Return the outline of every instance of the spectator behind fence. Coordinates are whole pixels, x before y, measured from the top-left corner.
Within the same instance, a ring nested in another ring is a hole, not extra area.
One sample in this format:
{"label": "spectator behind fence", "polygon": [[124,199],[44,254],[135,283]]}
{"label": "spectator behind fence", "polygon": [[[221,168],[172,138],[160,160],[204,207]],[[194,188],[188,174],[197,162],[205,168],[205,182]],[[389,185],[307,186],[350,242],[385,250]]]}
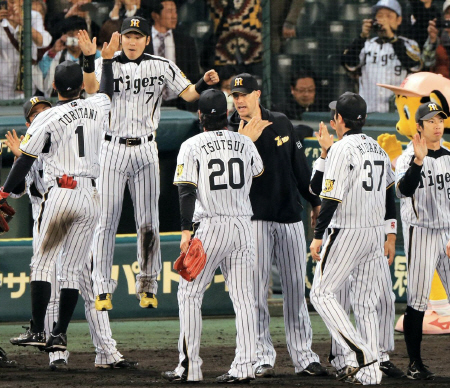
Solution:
{"label": "spectator behind fence", "polygon": [[[44,80],[44,95],[48,97],[52,96],[57,97],[57,94],[53,87],[53,83],[55,70],[58,65],[66,60],[76,62],[83,66],[83,55],[78,43],[78,39],[77,35],[80,30],[86,30],[87,25],[85,19],[77,16],[73,16],[62,20],[59,24],[60,36],[51,49],[46,52],[39,64]],[[96,59],[100,56],[100,52],[97,51]]]}
{"label": "spectator behind fence", "polygon": [[[345,50],[341,59],[344,67],[351,73],[357,73],[359,77],[359,93],[367,103],[367,112],[389,112],[389,100],[394,94],[387,89],[378,87],[375,83],[380,83],[392,85],[400,85],[408,73],[414,71],[420,71],[422,66],[420,52],[416,41],[397,35],[397,30],[402,21],[402,12],[400,4],[395,0],[381,0],[372,7],[373,19],[364,19],[362,25],[362,32]],[[370,38],[370,31],[376,33],[375,37]]]}
{"label": "spectator behind fence", "polygon": [[426,40],[427,40],[428,34],[427,29],[429,25],[429,20],[439,19],[441,18],[441,14],[437,6],[433,4],[433,0],[409,0],[411,7],[412,11],[411,18],[411,26],[408,35],[408,37],[416,41],[419,45],[420,49],[422,49]]}
{"label": "spectator behind fence", "polygon": [[262,11],[261,0],[252,0],[236,2],[232,0],[207,0],[210,10],[212,19],[214,23],[214,33],[206,44],[201,56],[201,65],[205,68],[209,68],[214,67],[221,77],[222,70],[226,67],[232,67],[234,74],[245,73],[250,73],[262,78],[262,24],[261,15]]}
{"label": "spectator behind fence", "polygon": [[54,40],[58,39],[60,35],[60,32],[58,24],[62,19],[71,17],[76,16],[84,18],[86,22],[87,26],[87,31],[91,37],[98,37],[100,28],[92,19],[89,12],[85,10],[86,4],[91,2],[91,0],[69,0],[69,7],[65,8],[63,12],[53,14],[51,18],[50,16],[48,22],[50,32]]}
{"label": "spectator behind fence", "polygon": [[305,0],[278,0],[270,2],[270,26],[271,48],[272,53],[279,53],[284,40],[296,37],[296,24],[304,4]]}
{"label": "spectator behind fence", "polygon": [[276,105],[273,110],[284,113],[290,120],[302,120],[302,116],[303,112],[312,111],[328,111],[328,109],[323,109],[321,100],[317,94],[316,82],[314,74],[303,69],[299,69],[291,78],[290,85],[290,97],[287,103]]}
{"label": "spectator behind fence", "polygon": [[[438,19],[429,21],[428,32],[428,37],[424,45],[422,56],[425,70],[429,70],[438,74],[441,74],[447,78],[450,78],[450,0],[446,0],[443,5],[443,20]],[[444,27],[441,33],[437,26]],[[447,26],[448,24],[448,28],[444,28]]]}
{"label": "spectator behind fence", "polygon": [[[150,2],[150,14],[153,24],[151,31],[151,42],[146,48],[145,52],[149,54],[163,57],[172,61],[183,70],[187,78],[191,80],[195,80],[199,78],[201,73],[200,69],[198,56],[194,39],[187,35],[176,30],[178,21],[177,8],[175,1],[171,0],[154,0]],[[181,109],[196,110],[197,104],[189,103],[178,97],[176,93],[170,90],[166,87],[163,91],[163,101],[162,106],[173,106]]]}
{"label": "spectator behind fence", "polygon": [[[23,4],[23,0],[7,0],[7,10],[0,10],[0,17],[2,25],[0,29],[0,53],[1,57],[0,80],[0,99],[10,99],[23,98],[24,86],[24,72],[23,17],[22,12]],[[32,58],[33,62],[32,71],[32,92],[35,94],[42,90],[43,86],[42,74],[37,64],[37,51],[39,47],[45,47],[49,45],[51,41],[51,36],[44,28],[42,17],[40,13],[32,10],[31,15],[32,39]]]}

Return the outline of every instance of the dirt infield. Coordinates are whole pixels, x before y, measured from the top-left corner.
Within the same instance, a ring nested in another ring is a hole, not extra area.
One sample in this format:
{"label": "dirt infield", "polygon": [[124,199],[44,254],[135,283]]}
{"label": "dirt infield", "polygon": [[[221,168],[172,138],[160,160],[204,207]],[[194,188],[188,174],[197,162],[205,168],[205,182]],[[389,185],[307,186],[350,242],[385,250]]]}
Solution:
{"label": "dirt infield", "polygon": [[[177,363],[178,357],[175,346],[168,350],[161,349],[153,350],[128,350],[124,352],[126,357],[140,362],[137,370],[105,370],[95,369],[93,365],[94,353],[78,352],[72,352],[69,360],[70,370],[53,372],[48,369],[48,357],[44,354],[40,354],[32,349],[21,349],[13,354],[20,367],[12,369],[0,369],[0,387],[116,387],[163,386],[174,385],[165,382],[161,377],[161,371],[173,369]],[[430,368],[438,377],[433,381],[421,382],[404,379],[396,380],[384,378],[382,382],[382,386],[405,387],[450,387],[450,377],[449,358],[450,342],[448,336],[425,336],[423,356]],[[322,378],[296,376],[285,346],[277,346],[278,355],[276,368],[277,376],[269,379],[258,379],[251,382],[251,386],[270,387],[287,386],[294,387],[337,387],[346,385],[335,380],[333,376]],[[204,380],[199,386],[206,387],[211,386],[218,387],[214,382],[215,377],[225,372],[234,355],[234,348],[230,346],[212,346],[202,348]],[[407,366],[406,351],[403,341],[396,335],[396,350],[391,357],[392,361],[404,370]],[[329,344],[326,340],[314,344],[313,348],[320,356],[325,361],[329,348]]]}

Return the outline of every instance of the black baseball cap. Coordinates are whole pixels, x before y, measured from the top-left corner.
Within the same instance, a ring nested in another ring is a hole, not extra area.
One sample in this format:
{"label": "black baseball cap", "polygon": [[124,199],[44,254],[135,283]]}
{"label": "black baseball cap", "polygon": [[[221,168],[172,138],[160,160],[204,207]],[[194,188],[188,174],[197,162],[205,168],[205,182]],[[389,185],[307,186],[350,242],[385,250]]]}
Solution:
{"label": "black baseball cap", "polygon": [[24,112],[24,116],[27,121],[32,109],[37,105],[40,104],[44,104],[50,106],[48,107],[52,107],[52,103],[39,96],[35,96],[33,97],[32,97],[24,103],[23,108]]}
{"label": "black baseball cap", "polygon": [[79,64],[75,62],[66,60],[62,62],[57,66],[55,70],[54,81],[56,88],[59,92],[63,91],[68,91],[78,89],[82,85],[83,81],[83,73],[81,68]]}
{"label": "black baseball cap", "polygon": [[233,78],[230,84],[231,94],[236,92],[240,93],[247,94],[251,93],[256,90],[260,90],[258,83],[255,77],[248,73],[242,73]]}
{"label": "black baseball cap", "polygon": [[447,115],[439,105],[433,102],[426,102],[428,103],[421,104],[416,112],[415,117],[415,121],[417,122],[421,120],[426,120],[430,119],[439,114],[444,118],[445,118],[449,117]]}
{"label": "black baseball cap", "polygon": [[121,35],[125,34],[129,32],[135,32],[140,34],[144,36],[149,36],[150,34],[150,27],[148,22],[147,19],[146,19],[142,17],[137,16],[135,17],[131,17],[124,19],[124,20],[121,27]]}
{"label": "black baseball cap", "polygon": [[222,91],[214,89],[209,89],[201,93],[199,100],[198,106],[201,113],[209,115],[219,116],[227,113],[227,101],[225,95]]}
{"label": "black baseball cap", "polygon": [[355,93],[349,92],[345,92],[339,97],[337,101],[333,101],[329,104],[329,108],[333,109],[345,119],[352,120],[357,121],[355,120],[365,119],[367,114],[367,105],[364,99],[359,95]]}

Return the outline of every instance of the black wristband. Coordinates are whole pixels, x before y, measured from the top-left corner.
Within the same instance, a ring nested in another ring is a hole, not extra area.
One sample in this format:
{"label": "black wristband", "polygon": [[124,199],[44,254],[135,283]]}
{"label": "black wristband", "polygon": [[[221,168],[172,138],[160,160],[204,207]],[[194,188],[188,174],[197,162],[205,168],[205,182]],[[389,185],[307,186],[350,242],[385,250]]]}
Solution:
{"label": "black wristband", "polygon": [[204,81],[203,76],[195,85],[195,89],[198,94],[202,94],[201,93],[209,88],[209,85]]}
{"label": "black wristband", "polygon": [[326,151],[327,155],[330,150],[332,146],[330,146]]}
{"label": "black wristband", "polygon": [[93,55],[84,56],[83,61],[83,71],[86,73],[93,73],[95,70],[95,54],[91,54]]}

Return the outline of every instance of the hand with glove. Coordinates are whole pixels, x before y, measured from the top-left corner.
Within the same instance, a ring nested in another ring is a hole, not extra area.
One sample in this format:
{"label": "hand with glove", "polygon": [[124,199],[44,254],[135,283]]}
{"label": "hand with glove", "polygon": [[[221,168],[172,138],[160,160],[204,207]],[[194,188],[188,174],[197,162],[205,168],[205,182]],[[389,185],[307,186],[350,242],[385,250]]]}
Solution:
{"label": "hand with glove", "polygon": [[185,280],[189,281],[193,281],[200,273],[203,269],[206,263],[206,254],[203,248],[201,241],[197,238],[192,238],[190,242],[186,252],[182,251],[179,257],[175,262],[173,267]]}

